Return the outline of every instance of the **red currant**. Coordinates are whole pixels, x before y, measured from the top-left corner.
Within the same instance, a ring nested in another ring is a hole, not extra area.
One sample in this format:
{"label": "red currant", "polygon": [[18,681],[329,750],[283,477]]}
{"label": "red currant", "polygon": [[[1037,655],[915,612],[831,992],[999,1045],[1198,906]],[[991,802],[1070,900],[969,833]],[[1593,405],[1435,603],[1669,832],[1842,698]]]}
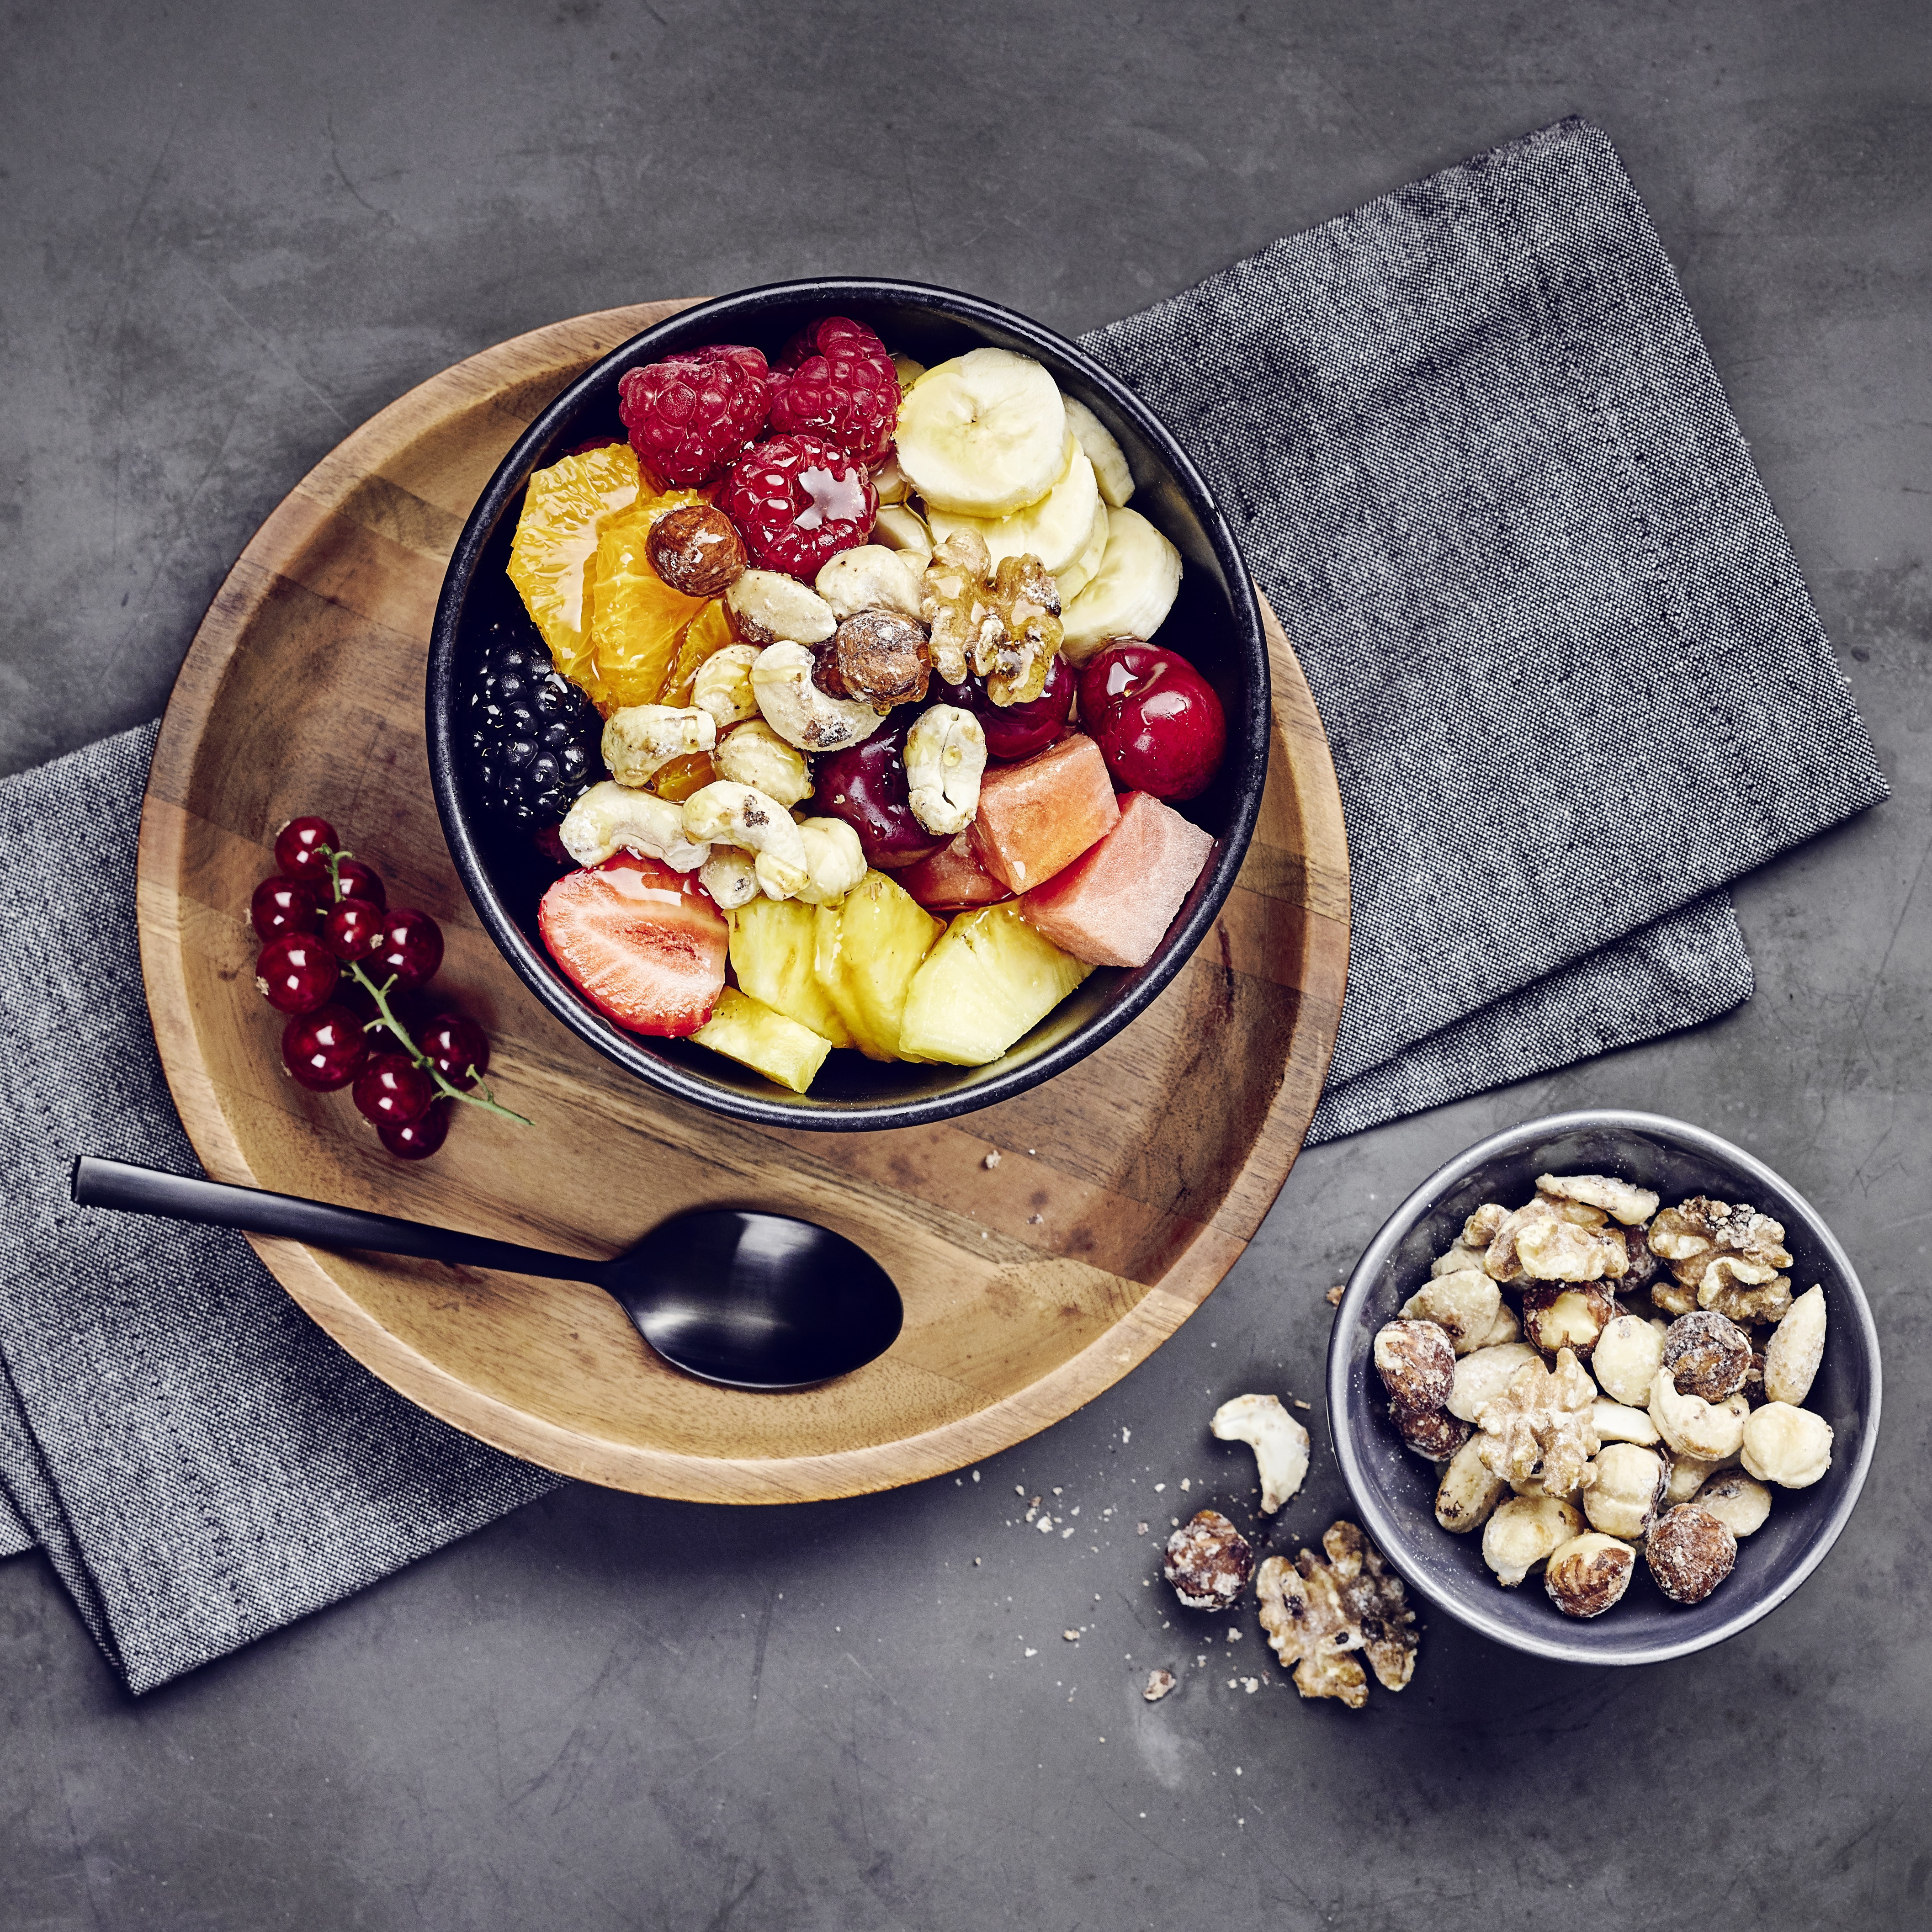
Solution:
{"label": "red currant", "polygon": [[382,908],[361,898],[344,898],[331,907],[322,922],[322,941],[329,951],[345,964],[364,959],[376,946],[384,934],[386,917]]}
{"label": "red currant", "polygon": [[282,1054],[289,1072],[300,1085],[314,1091],[333,1091],[348,1084],[360,1072],[368,1057],[368,1045],[359,1022],[341,1005],[328,1004],[314,1012],[294,1017],[284,1031]]}
{"label": "red currant", "polygon": [[445,1012],[435,1017],[418,1037],[422,1050],[439,1074],[454,1087],[466,1090],[488,1071],[490,1058],[489,1041],[482,1028],[464,1016]]}
{"label": "red currant", "polygon": [[335,898],[338,901],[353,898],[366,901],[380,910],[387,906],[386,890],[380,876],[370,867],[352,856],[341,860],[336,870]]}
{"label": "red currant", "polygon": [[328,877],[328,854],[337,846],[337,836],[333,827],[324,819],[313,816],[293,818],[282,828],[274,842],[274,855],[280,869],[289,878],[313,882],[326,882]]}
{"label": "red currant", "polygon": [[399,1158],[407,1160],[424,1159],[437,1151],[446,1138],[453,1102],[444,1099],[436,1101],[418,1118],[400,1125],[384,1125],[378,1127],[379,1137],[386,1148]]}
{"label": "red currant", "polygon": [[340,974],[338,960],[316,934],[287,932],[271,940],[259,955],[255,970],[257,990],[278,1011],[292,1015],[308,1014],[323,1006],[334,991]]}
{"label": "red currant", "polygon": [[258,935],[266,941],[286,932],[314,932],[320,924],[320,902],[315,890],[308,883],[293,880],[278,874],[263,880],[255,890],[251,902],[250,920]]}
{"label": "red currant", "polygon": [[388,912],[370,957],[370,971],[379,982],[386,974],[394,976],[397,986],[406,989],[422,986],[435,974],[442,961],[445,946],[439,925],[430,916],[412,908],[398,908]]}
{"label": "red currant", "polygon": [[352,1097],[358,1112],[377,1126],[400,1126],[418,1119],[428,1109],[436,1095],[430,1079],[407,1054],[392,1052],[378,1054],[370,1059],[354,1084]]}

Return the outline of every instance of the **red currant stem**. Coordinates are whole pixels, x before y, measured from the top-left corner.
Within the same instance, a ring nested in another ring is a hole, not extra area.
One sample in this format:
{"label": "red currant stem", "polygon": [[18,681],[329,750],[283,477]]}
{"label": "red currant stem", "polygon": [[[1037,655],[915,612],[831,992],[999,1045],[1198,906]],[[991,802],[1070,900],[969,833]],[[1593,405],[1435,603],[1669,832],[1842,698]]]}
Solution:
{"label": "red currant stem", "polygon": [[339,868],[340,862],[355,856],[349,848],[320,848],[327,856],[330,870],[332,902],[339,902],[342,898],[339,880]]}
{"label": "red currant stem", "polygon": [[387,994],[395,982],[393,974],[379,986],[366,974],[359,962],[351,962],[348,969],[357,982],[369,993],[377,1007],[379,1019],[365,1023],[365,1032],[385,1027],[416,1064],[427,1073],[442,1095],[528,1126],[532,1122],[498,1103],[488,1085],[478,1079],[480,1093],[460,1090],[448,1081],[429,1058],[422,1052],[388,1004]]}

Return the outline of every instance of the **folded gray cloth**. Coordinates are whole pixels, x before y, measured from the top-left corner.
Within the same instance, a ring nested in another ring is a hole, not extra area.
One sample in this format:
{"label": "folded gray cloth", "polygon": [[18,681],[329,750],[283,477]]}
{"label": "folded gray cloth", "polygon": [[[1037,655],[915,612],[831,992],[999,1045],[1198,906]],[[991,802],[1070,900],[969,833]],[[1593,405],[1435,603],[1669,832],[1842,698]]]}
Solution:
{"label": "folded gray cloth", "polygon": [[[1702,1021],[1749,997],[1750,967],[1724,884],[1884,793],[1871,751],[1648,220],[1602,135],[1568,122],[1270,250],[1195,290],[1088,339],[1169,420],[1221,492],[1262,583],[1294,639],[1335,748],[1354,863],[1354,944],[1341,1037],[1315,1142]],[[148,1030],[132,922],[135,833],[152,727],[0,784],[0,902],[15,940],[0,962],[8,1052],[0,1057],[0,1555],[39,1540],[115,1667],[139,1691],[340,1598],[552,1486],[557,1480],[448,1430],[377,1383],[302,1316],[236,1235],[74,1210],[64,1186],[70,1156],[91,1150],[193,1171]]]}
{"label": "folded gray cloth", "polygon": [[164,1082],[147,1017],[134,925],[136,838],[154,728],[124,733],[0,784],[0,910],[10,938],[0,958],[6,1051],[0,1055],[0,1484],[48,1555],[107,1658],[134,1691],[145,1690],[353,1592],[556,1485],[560,1478],[481,1444],[430,1417],[371,1376],[297,1308],[238,1234],[72,1207],[68,1170],[76,1153],[100,1153],[189,1173],[199,1171]]}

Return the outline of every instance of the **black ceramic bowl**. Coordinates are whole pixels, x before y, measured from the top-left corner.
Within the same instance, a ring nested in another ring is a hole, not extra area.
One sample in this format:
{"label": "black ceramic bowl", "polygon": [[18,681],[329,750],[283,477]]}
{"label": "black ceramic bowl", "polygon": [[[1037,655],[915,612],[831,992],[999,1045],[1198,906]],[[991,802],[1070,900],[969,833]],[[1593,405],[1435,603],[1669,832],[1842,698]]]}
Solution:
{"label": "black ceramic bowl", "polygon": [[[1822,1561],[1851,1514],[1873,1456],[1880,1411],[1881,1366],[1872,1316],[1850,1261],[1815,1209],[1774,1173],[1744,1151],[1703,1130],[1660,1116],[1604,1111],[1576,1113],[1529,1122],[1478,1144],[1442,1168],[1403,1202],[1372,1240],[1352,1276],[1334,1326],[1327,1370],[1330,1429],[1337,1458],[1367,1534],[1421,1595],[1468,1626],[1501,1642],[1542,1657],[1586,1664],[1634,1664],[1659,1661],[1714,1645],[1755,1622],[1795,1592]],[[1406,1449],[1388,1419],[1388,1402],[1370,1356],[1374,1334],[1425,1279],[1469,1213],[1486,1201],[1520,1206],[1544,1172],[1612,1174],[1659,1192],[1666,1206],[1698,1193],[1751,1204],[1784,1225],[1795,1293],[1823,1285],[1828,1325],[1822,1366],[1804,1406],[1823,1415],[1835,1431],[1832,1466],[1820,1481],[1804,1490],[1774,1490],[1771,1515],[1758,1532],[1740,1540],[1733,1574],[1700,1604],[1676,1606],[1657,1591],[1641,1561],[1622,1602],[1595,1620],[1566,1618],[1550,1602],[1538,1570],[1516,1588],[1503,1588],[1481,1560],[1480,1532],[1453,1536],[1436,1523],[1432,1503],[1441,1470]]]}
{"label": "black ceramic bowl", "polygon": [[[687,310],[622,344],[562,392],[523,435],[491,479],[461,532],[447,571],[434,628],[428,679],[428,744],[436,802],[457,868],[484,926],[515,971],[556,1018],[612,1060],[662,1090],[738,1118],[782,1126],[850,1130],[902,1126],[949,1117],[1010,1097],[1069,1066],[1115,1034],[1150,1004],[1203,938],[1232,885],[1254,826],[1265,776],[1270,710],[1268,662],[1258,602],[1240,555],[1210,491],[1172,436],[1132,393],[1066,340],[1023,316],[970,296],[916,284],[827,278],[757,288]],[[1036,357],[1068,393],[1089,405],[1120,442],[1137,481],[1132,504],[1175,542],[1186,561],[1180,596],[1159,638],[1189,656],[1216,689],[1228,713],[1228,753],[1213,788],[1184,809],[1216,836],[1216,853],[1154,958],[1136,970],[1100,969],[1002,1058],[983,1068],[873,1064],[850,1049],[831,1054],[808,1096],[795,1096],[700,1046],[625,1032],[586,1004],[552,964],[538,935],[536,906],[554,873],[530,849],[526,835],[501,827],[480,803],[463,740],[460,700],[465,672],[491,619],[518,607],[506,566],[526,482],[532,472],[590,439],[623,436],[617,412],[618,377],[673,352],[722,341],[754,344],[774,359],[791,334],[811,320],[837,313],[866,321],[892,346],[928,364],[985,345]]]}

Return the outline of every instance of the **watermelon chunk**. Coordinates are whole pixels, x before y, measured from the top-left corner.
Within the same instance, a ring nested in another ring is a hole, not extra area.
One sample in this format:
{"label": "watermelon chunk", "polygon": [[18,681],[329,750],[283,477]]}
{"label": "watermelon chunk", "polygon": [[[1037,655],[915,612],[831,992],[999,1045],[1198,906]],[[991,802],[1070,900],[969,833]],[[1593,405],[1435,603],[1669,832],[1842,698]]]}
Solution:
{"label": "watermelon chunk", "polygon": [[1057,946],[1090,964],[1131,968],[1143,965],[1151,958],[1214,850],[1212,836],[1155,797],[1136,791],[1123,800],[1118,823],[1108,835],[1021,901],[1022,916]]}
{"label": "watermelon chunk", "polygon": [[972,828],[969,826],[938,852],[896,874],[898,883],[917,902],[928,909],[948,911],[998,902],[1012,896],[1010,889],[982,866],[975,854]]}
{"label": "watermelon chunk", "polygon": [[1113,829],[1120,815],[1104,758],[1093,738],[1076,732],[1020,764],[988,767],[983,776],[974,832],[976,854],[986,868],[1017,893],[1044,884]]}

